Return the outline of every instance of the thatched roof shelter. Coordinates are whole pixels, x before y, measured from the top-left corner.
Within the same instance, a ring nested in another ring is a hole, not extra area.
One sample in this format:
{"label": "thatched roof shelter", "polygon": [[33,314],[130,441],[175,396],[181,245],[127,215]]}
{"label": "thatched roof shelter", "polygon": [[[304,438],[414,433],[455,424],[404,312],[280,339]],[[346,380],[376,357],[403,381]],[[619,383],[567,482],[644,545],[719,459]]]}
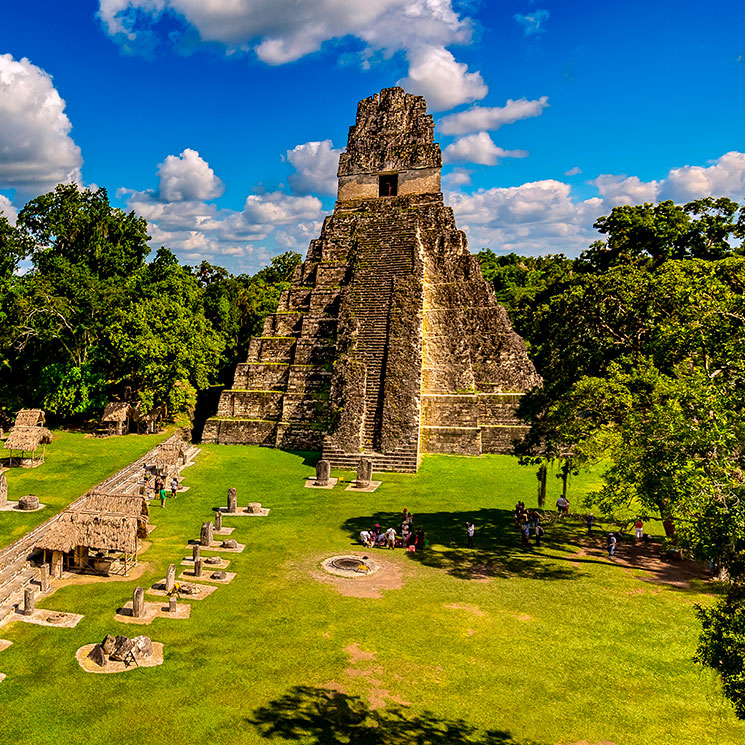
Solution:
{"label": "thatched roof shelter", "polygon": [[186,446],[184,442],[167,442],[161,444],[157,452],[154,457],[155,464],[162,467],[181,465],[186,462],[186,453],[185,455]]}
{"label": "thatched roof shelter", "polygon": [[80,509],[89,512],[106,512],[134,516],[140,518],[144,518],[146,523],[149,516],[148,502],[144,497],[137,495],[120,495],[91,490],[86,496],[85,500]]}
{"label": "thatched roof shelter", "polygon": [[45,423],[45,414],[43,410],[39,409],[22,409],[17,414],[15,422],[15,427],[32,427],[34,426],[43,427]]}
{"label": "thatched roof shelter", "polygon": [[106,404],[102,418],[102,422],[125,422],[131,415],[131,405],[127,402],[113,401]]}
{"label": "thatched roof shelter", "polygon": [[134,555],[140,547],[140,540],[143,536],[140,519],[131,515],[78,511],[66,511],[37,542],[37,548],[67,553],[81,546],[97,550],[118,551]]}
{"label": "thatched roof shelter", "polygon": [[37,450],[39,446],[51,443],[53,438],[52,432],[46,428],[38,426],[14,426],[10,431],[3,447],[7,450],[33,453]]}

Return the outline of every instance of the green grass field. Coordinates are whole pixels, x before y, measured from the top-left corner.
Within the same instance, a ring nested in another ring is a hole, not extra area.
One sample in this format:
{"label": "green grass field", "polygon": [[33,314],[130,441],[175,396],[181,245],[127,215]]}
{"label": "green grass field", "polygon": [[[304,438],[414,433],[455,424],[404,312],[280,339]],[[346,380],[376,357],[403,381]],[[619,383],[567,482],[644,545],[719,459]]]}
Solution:
{"label": "green grass field", "polygon": [[[566,525],[550,527],[544,549],[521,549],[510,511],[517,498],[533,504],[537,484],[534,471],[503,455],[475,459],[427,456],[418,475],[385,474],[379,491],[370,494],[304,489],[303,480],[313,467],[299,455],[258,448],[207,445],[183,478],[191,490],[153,511],[152,545],[140,558],[149,565],[140,580],[63,587],[39,606],[86,614],[76,629],[55,629],[17,622],[0,630],[14,645],[0,653],[0,670],[9,676],[0,686],[0,742],[24,745],[166,743],[304,743],[506,745],[609,742],[621,745],[739,745],[745,741],[745,725],[736,721],[713,676],[691,662],[698,634],[693,604],[712,601],[703,584],[687,589],[641,581],[644,573],[608,563],[602,556],[572,556],[586,541],[578,528]],[[112,617],[138,584],[148,587],[188,553],[184,547],[224,499],[229,486],[237,486],[240,506],[256,500],[271,508],[268,518],[224,518],[246,550],[241,554],[225,554],[238,577],[202,601],[194,602],[189,620],[156,619],[150,627],[119,624]],[[402,507],[411,509],[432,543],[423,555],[373,550],[374,557],[396,568],[394,580],[377,598],[344,596],[331,581],[318,581],[320,559],[360,548],[355,537],[361,526],[399,523]],[[115,675],[83,673],[73,656],[80,646],[100,640],[106,634],[147,634],[166,645],[164,665]],[[466,550],[464,524],[470,517],[476,522],[476,549]],[[570,496],[575,505],[594,479],[575,478]],[[549,496],[556,500],[558,480]]]}
{"label": "green grass field", "polygon": [[14,501],[26,494],[36,494],[46,508],[37,512],[23,514],[13,511],[0,512],[0,548],[15,540],[65,507],[89,489],[143,455],[171,433],[170,431],[153,435],[129,435],[121,437],[103,438],[86,437],[83,433],[54,430],[54,441],[46,447],[46,462],[33,469],[14,467],[5,472],[8,485],[8,499]]}

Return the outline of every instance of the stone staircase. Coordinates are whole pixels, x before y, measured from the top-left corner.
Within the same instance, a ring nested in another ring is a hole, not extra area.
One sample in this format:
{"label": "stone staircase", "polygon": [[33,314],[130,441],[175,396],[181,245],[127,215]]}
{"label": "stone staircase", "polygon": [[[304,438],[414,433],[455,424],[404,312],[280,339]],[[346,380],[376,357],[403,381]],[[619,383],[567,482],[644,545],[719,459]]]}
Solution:
{"label": "stone staircase", "polygon": [[419,465],[419,459],[416,449],[407,450],[402,449],[395,452],[385,454],[369,450],[357,454],[347,453],[337,447],[327,438],[323,445],[322,458],[329,461],[332,467],[338,469],[355,471],[362,457],[369,459],[373,462],[373,472],[389,472],[416,473]]}
{"label": "stone staircase", "polygon": [[359,334],[358,349],[366,364],[366,385],[364,435],[363,442],[365,450],[372,452],[378,447],[382,413],[384,376],[388,338],[388,325],[394,278],[409,276],[413,270],[414,252],[416,248],[416,217],[410,214],[396,215],[399,219],[394,223],[389,215],[384,213],[365,221],[361,227],[359,239],[359,254],[351,289],[354,313],[359,322]]}

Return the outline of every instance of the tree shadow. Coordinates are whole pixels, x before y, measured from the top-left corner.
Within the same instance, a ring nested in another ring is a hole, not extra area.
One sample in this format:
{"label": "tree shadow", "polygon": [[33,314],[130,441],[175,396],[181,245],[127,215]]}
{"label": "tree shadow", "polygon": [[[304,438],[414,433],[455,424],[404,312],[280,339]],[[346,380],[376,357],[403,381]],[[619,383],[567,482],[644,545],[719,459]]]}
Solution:
{"label": "tree shadow", "polygon": [[516,741],[508,732],[497,730],[481,731],[461,719],[444,719],[427,711],[417,714],[402,706],[393,706],[382,709],[371,709],[361,698],[334,691],[307,686],[296,686],[283,696],[255,710],[245,722],[254,726],[264,740],[279,739],[287,741],[300,741],[312,745],[425,745],[532,745],[527,741]]}
{"label": "tree shadow", "polygon": [[[557,565],[557,557],[544,553],[545,549],[574,551],[576,547],[570,529],[564,526],[546,526],[541,548],[535,545],[532,538],[529,546],[522,546],[519,529],[514,524],[513,513],[505,509],[482,509],[465,512],[416,513],[415,528],[422,528],[430,545],[422,551],[406,553],[407,557],[426,566],[442,569],[452,576],[462,579],[477,580],[493,577],[520,577],[544,580],[568,580],[582,578],[583,574],[575,568]],[[394,527],[400,532],[401,513],[378,512],[368,516],[350,518],[343,525],[353,540],[358,541],[360,531],[369,529],[378,522],[383,528]],[[475,548],[466,548],[466,521],[472,521],[476,527]]]}

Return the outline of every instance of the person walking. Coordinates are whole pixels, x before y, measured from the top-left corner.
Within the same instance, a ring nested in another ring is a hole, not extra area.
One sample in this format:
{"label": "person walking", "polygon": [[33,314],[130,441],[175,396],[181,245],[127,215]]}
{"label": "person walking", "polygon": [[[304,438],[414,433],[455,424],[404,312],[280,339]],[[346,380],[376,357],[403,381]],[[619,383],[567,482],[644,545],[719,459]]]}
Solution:
{"label": "person walking", "polygon": [[586,517],[587,531],[588,536],[592,536],[592,529],[594,525],[595,517],[591,511]]}
{"label": "person walking", "polygon": [[641,518],[638,516],[634,524],[635,534],[635,540],[640,542],[643,538],[643,530],[644,524]]}
{"label": "person walking", "polygon": [[171,497],[176,498],[178,487],[178,479],[174,476],[171,480],[170,484],[171,490]]}
{"label": "person walking", "polygon": [[167,495],[167,494],[166,490],[164,486],[162,486],[159,493],[160,496],[161,508],[164,508]]}
{"label": "person walking", "polygon": [[474,548],[474,536],[475,528],[472,522],[468,521],[466,522],[467,540],[467,548]]}
{"label": "person walking", "polygon": [[617,540],[614,534],[612,532],[608,534],[607,543],[608,557],[613,559],[617,543]]}
{"label": "person walking", "polygon": [[541,545],[541,539],[545,532],[544,528],[539,524],[537,524],[534,531],[535,535],[535,545],[539,548]]}
{"label": "person walking", "polygon": [[529,539],[530,531],[529,526],[527,520],[520,525],[521,535],[521,542],[524,547],[530,545]]}

